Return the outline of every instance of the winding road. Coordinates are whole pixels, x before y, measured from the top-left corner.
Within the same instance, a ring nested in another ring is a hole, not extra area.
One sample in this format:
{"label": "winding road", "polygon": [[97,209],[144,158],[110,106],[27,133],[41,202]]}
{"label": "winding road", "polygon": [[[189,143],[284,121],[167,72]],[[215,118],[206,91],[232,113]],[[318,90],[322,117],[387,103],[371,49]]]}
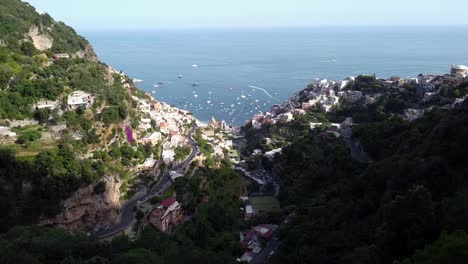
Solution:
{"label": "winding road", "polygon": [[[98,231],[92,234],[99,239],[103,239],[114,235],[121,232],[127,228],[132,224],[134,217],[134,210],[138,204],[145,202],[153,197],[162,193],[173,183],[170,180],[169,170],[166,170],[159,182],[148,191],[146,193],[137,195],[131,199],[125,202],[121,209],[121,218],[120,223],[105,229]],[[191,152],[189,156],[183,161],[172,167],[171,171],[177,171],[185,169],[190,163],[196,155],[198,148],[195,141],[192,136],[192,135],[196,128],[194,125],[188,133],[189,143],[191,146]]]}

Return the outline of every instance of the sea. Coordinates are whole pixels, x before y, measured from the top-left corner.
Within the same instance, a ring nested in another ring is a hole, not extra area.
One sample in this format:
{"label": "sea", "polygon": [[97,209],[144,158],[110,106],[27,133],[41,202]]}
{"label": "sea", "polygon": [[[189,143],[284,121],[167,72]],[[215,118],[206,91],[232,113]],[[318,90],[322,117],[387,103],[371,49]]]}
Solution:
{"label": "sea", "polygon": [[272,105],[280,103],[304,88],[316,78],[334,80],[339,80],[361,74],[375,74],[379,77],[399,76],[404,77],[414,77],[421,73],[443,74],[448,72],[452,64],[468,64],[468,28],[459,26],[447,27],[341,27],[262,29],[167,29],[144,31],[81,32],[92,43],[101,61],[113,66],[116,70],[121,70],[134,79],[140,80],[136,85],[156,98],[169,104],[189,111],[202,121],[208,121],[212,116],[217,120],[225,120],[228,124],[241,125],[255,114],[269,109]]}

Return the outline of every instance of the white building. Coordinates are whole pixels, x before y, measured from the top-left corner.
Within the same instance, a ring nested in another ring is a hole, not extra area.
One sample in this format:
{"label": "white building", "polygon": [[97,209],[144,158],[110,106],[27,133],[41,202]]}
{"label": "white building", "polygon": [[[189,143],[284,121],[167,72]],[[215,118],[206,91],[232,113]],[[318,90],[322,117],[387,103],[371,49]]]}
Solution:
{"label": "white building", "polygon": [[260,129],[262,127],[262,123],[257,121],[258,120],[251,120],[252,127],[255,129]]}
{"label": "white building", "polygon": [[468,66],[462,65],[452,65],[451,67],[450,74],[453,76],[460,77],[464,78],[468,76]]}
{"label": "white building", "polygon": [[93,102],[93,98],[90,94],[83,91],[76,91],[71,93],[68,97],[68,98],[67,102],[70,109],[76,109],[80,107],[82,107],[87,108],[91,106]]}
{"label": "white building", "polygon": [[140,165],[140,169],[144,171],[149,171],[154,169],[157,164],[157,160],[156,160],[152,158],[147,158],[144,163]]}
{"label": "white building", "polygon": [[175,135],[171,137],[171,141],[170,142],[172,147],[178,147],[184,144],[185,140],[186,139],[182,136],[178,135]]}
{"label": "white building", "polygon": [[41,100],[36,103],[36,108],[39,109],[49,109],[53,110],[53,109],[57,108],[58,104],[56,101],[46,100]]}
{"label": "white building", "polygon": [[58,54],[54,54],[53,57],[53,58],[57,60],[60,59],[69,59],[70,57],[70,55],[66,53],[56,53]]}
{"label": "white building", "polygon": [[173,162],[174,160],[175,153],[174,150],[170,149],[164,149],[162,154],[162,158],[165,164],[167,165]]}
{"label": "white building", "polygon": [[262,150],[260,149],[254,149],[252,155],[255,155],[253,156],[258,155],[262,155]]}
{"label": "white building", "polygon": [[277,117],[283,122],[289,122],[295,119],[294,118],[294,117],[292,113],[288,112],[286,113],[281,114]]}
{"label": "white building", "polygon": [[135,96],[132,96],[133,100],[135,100],[137,103],[137,109],[142,112],[147,113],[149,113],[151,110],[151,104],[147,101],[149,100],[142,99]]}
{"label": "white building", "polygon": [[162,134],[159,132],[154,132],[147,135],[142,139],[142,143],[144,144],[148,144],[155,145],[160,141],[162,140]]}
{"label": "white building", "polygon": [[172,181],[176,181],[174,180],[180,177],[184,177],[182,176],[184,175],[176,171],[170,171],[169,174]]}

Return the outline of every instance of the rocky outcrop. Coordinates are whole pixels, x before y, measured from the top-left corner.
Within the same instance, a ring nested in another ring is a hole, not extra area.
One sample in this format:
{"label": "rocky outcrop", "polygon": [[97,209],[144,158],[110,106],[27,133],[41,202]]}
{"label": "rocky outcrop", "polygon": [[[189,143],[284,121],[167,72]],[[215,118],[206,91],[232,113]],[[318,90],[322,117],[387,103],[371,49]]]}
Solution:
{"label": "rocky outcrop", "polygon": [[78,58],[86,59],[90,61],[97,62],[98,60],[96,53],[95,54],[94,50],[90,44],[86,45],[86,46],[84,50],[76,52],[74,55]]}
{"label": "rocky outcrop", "polygon": [[82,188],[75,192],[73,196],[62,202],[62,212],[52,218],[42,218],[39,224],[43,226],[60,227],[72,232],[79,231],[90,231],[102,229],[107,226],[117,224],[120,220],[120,190],[121,183],[117,176],[110,176],[103,179],[103,183],[100,183]]}
{"label": "rocky outcrop", "polygon": [[36,26],[32,26],[29,31],[27,35],[32,41],[37,50],[43,51],[52,48],[53,42],[53,38],[49,35],[44,33],[40,33],[38,27]]}

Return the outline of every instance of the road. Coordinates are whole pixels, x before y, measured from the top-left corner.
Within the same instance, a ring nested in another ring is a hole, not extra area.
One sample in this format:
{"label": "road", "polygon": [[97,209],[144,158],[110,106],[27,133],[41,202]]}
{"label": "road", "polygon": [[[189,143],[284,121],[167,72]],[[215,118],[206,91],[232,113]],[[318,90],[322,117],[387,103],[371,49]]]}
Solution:
{"label": "road", "polygon": [[[270,239],[265,247],[261,252],[252,259],[251,263],[256,264],[268,263],[269,258],[277,251],[279,244],[278,231],[276,231],[271,239]],[[294,216],[295,218],[295,213],[291,213],[283,219],[283,220],[279,225],[279,229],[286,228],[289,224],[291,221]]]}
{"label": "road", "polygon": [[[154,196],[158,195],[165,191],[172,183],[170,180],[169,170],[167,169],[157,184],[150,189],[147,193],[137,195],[131,199],[126,201],[121,210],[121,218],[120,223],[105,229],[93,233],[93,235],[100,239],[106,238],[124,230],[130,226],[133,221],[134,217],[134,208],[140,203],[145,202],[150,199]],[[172,168],[173,171],[177,171],[186,168],[190,163],[196,155],[198,148],[192,136],[197,126],[193,126],[188,134],[189,139],[189,143],[191,146],[191,152],[189,156],[183,161]]]}
{"label": "road", "polygon": [[267,262],[270,256],[274,254],[274,253],[278,247],[279,243],[279,241],[276,236],[271,239],[270,240],[262,251],[253,259],[252,259],[251,263],[256,264],[268,263]]}

